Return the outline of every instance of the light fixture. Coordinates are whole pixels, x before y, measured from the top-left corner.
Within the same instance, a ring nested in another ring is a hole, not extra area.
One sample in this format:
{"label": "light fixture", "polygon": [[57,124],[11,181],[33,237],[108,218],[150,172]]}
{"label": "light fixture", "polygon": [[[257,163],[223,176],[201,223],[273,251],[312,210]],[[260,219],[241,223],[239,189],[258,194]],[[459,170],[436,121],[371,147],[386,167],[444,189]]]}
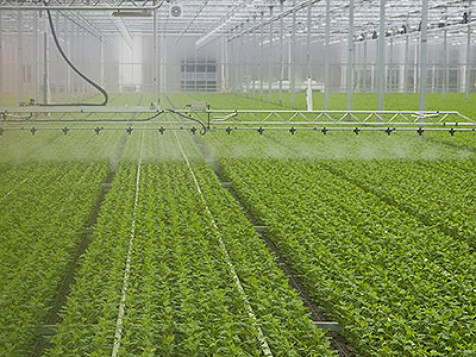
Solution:
{"label": "light fixture", "polygon": [[124,11],[118,10],[113,12],[112,11],[112,16],[115,17],[151,17],[152,15],[153,14],[149,11],[144,10],[136,11]]}

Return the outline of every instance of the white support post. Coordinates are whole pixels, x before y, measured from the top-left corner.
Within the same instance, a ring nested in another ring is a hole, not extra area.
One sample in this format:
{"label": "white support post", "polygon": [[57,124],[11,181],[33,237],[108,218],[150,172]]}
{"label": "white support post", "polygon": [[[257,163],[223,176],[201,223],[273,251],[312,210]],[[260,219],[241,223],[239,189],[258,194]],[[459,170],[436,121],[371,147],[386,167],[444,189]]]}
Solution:
{"label": "white support post", "polygon": [[[67,53],[70,59],[71,58],[73,57],[73,45],[75,38],[74,34],[75,34],[74,22],[70,22],[69,25],[69,34],[67,44]],[[70,97],[70,99],[72,102],[76,100],[76,91],[75,78],[72,74],[72,71],[68,71],[67,74],[68,85]]]}
{"label": "white support post", "polygon": [[324,106],[324,110],[328,110],[329,105],[330,79],[330,25],[331,27],[330,20],[330,6],[331,0],[326,0],[326,9],[325,32],[325,78],[324,83],[325,81]]}
{"label": "white support post", "polygon": [[[154,101],[156,100],[158,92],[158,68],[157,59],[158,55],[157,40],[157,10],[154,10],[153,15],[153,35],[152,39],[153,43],[152,69],[152,79],[153,79],[152,83],[153,89],[152,89]],[[103,59],[101,55],[101,84],[103,80]],[[101,54],[103,53],[102,46],[102,36],[101,39]]]}
{"label": "white support post", "polygon": [[235,77],[234,58],[234,52],[233,33],[233,29],[232,29],[230,34],[231,34],[229,43],[230,49],[230,57],[229,61],[230,65],[230,88],[233,93],[237,92],[236,91],[235,82]]}
{"label": "white support post", "polygon": [[[290,47],[290,80],[291,108],[295,109],[295,73],[296,67],[295,69],[296,43],[296,10],[293,10],[292,21],[292,29]],[[293,8],[296,4],[296,0],[293,0]]]}
{"label": "white support post", "polygon": [[[260,100],[263,101],[263,87],[264,65],[264,25],[261,25],[261,31],[260,42],[261,40],[260,49],[259,72],[260,82]],[[264,12],[262,10],[261,15],[261,23],[263,23],[264,16]]]}
{"label": "white support post", "polygon": [[[34,87],[34,91],[33,95],[36,103],[39,103],[40,84],[39,67],[39,63],[38,59],[39,55],[39,38],[38,34],[39,30],[39,24],[38,22],[39,12],[35,12],[33,18],[33,53],[32,57],[33,61],[32,66],[33,66],[32,73],[32,80]],[[1,28],[0,31],[1,34]],[[1,83],[1,78],[0,81]]]}
{"label": "white support post", "polygon": [[363,45],[363,77],[362,81],[363,85],[362,86],[363,92],[368,92],[369,90],[369,86],[367,85],[368,71],[368,53],[367,48],[368,44],[366,40],[364,40]]}
{"label": "white support post", "polygon": [[0,11],[0,106],[3,105],[3,67],[4,63],[3,58],[3,51],[4,53],[3,46],[3,26],[2,22],[3,12]]}
{"label": "white support post", "polygon": [[393,64],[394,46],[394,41],[393,36],[390,37],[389,52],[389,60],[387,72],[388,82],[387,84],[388,86],[387,92],[392,93],[393,91],[394,81],[393,74],[393,70],[394,62]]}
{"label": "white support post", "polygon": [[307,107],[307,111],[313,111],[313,107],[312,88],[312,80],[310,76],[308,76],[307,81],[306,100]]}
{"label": "white support post", "polygon": [[[104,52],[104,41],[102,35],[99,39],[99,52],[100,64],[100,81],[101,85],[104,85],[104,83],[105,77],[104,79],[105,71]],[[156,74],[154,74],[154,79],[156,78]]]}
{"label": "white support post", "polygon": [[[84,69],[84,61],[85,41],[85,31],[82,30],[84,29],[80,29],[79,36],[78,35],[79,41],[79,52],[78,50],[79,56],[78,55],[79,62],[79,68]],[[84,97],[86,93],[85,82],[82,80],[79,81],[80,94],[79,94],[81,98],[85,98]]]}
{"label": "white support post", "polygon": [[307,73],[307,78],[312,78],[312,74],[311,51],[311,45],[312,23],[312,2],[309,2],[307,9],[307,32],[306,51]]}
{"label": "white support post", "polygon": [[227,42],[227,38],[223,36],[222,43],[222,51],[221,60],[222,62],[220,67],[221,69],[221,93],[226,93],[227,91],[227,82],[228,78],[227,73],[228,67],[227,63],[228,59],[228,53],[227,49],[228,47]]}
{"label": "white support post", "polygon": [[307,39],[306,48],[307,70],[307,88],[306,97],[307,111],[313,111],[312,85],[312,75],[311,52],[311,43],[312,21],[312,2],[309,2],[307,9]]}
{"label": "white support post", "polygon": [[[83,30],[82,33],[82,45],[81,43],[82,49],[81,51],[82,55],[82,63],[81,68],[85,71],[87,71],[87,59],[85,54],[88,47],[87,42],[87,37],[88,35],[86,30]],[[81,80],[82,88],[83,88],[83,92],[84,98],[88,96],[89,87],[85,81]]]}
{"label": "white support post", "polygon": [[378,110],[383,110],[384,102],[385,76],[385,14],[385,10],[386,0],[380,0],[380,19],[378,39],[377,48],[377,71],[376,78],[378,97]]}
{"label": "white support post", "polygon": [[354,0],[350,0],[349,9],[349,22],[348,43],[348,47],[347,70],[347,77],[346,81],[347,89],[347,108],[349,111],[352,110],[352,103],[353,81],[353,56],[354,48],[353,44],[354,30]]}
{"label": "white support post", "polygon": [[445,100],[446,93],[448,89],[447,85],[448,75],[447,66],[448,68],[447,48],[447,31],[445,28],[444,32],[443,43],[443,71],[442,92],[442,100]]}
{"label": "white support post", "polygon": [[[408,93],[408,84],[409,64],[409,37],[408,33],[407,33],[405,39],[404,61],[403,78],[403,91],[405,95]],[[407,31],[408,31],[408,25],[407,27]]]}
{"label": "white support post", "polygon": [[162,94],[166,93],[167,85],[167,72],[165,64],[166,62],[166,48],[165,44],[164,31],[161,32],[160,41],[160,49],[159,47],[160,53],[160,93]]}
{"label": "white support post", "polygon": [[[244,63],[243,63],[245,75],[246,75],[246,96],[249,97],[251,96],[251,92],[250,81],[252,80],[252,76],[250,64],[250,51],[246,51],[243,55],[244,59]],[[245,47],[249,47],[249,33],[242,35],[247,37],[244,37]],[[247,21],[247,25],[249,26],[249,18]]]}
{"label": "white support post", "polygon": [[[360,60],[360,46],[358,46],[358,44],[354,42],[354,57],[353,62],[354,66],[354,70],[356,77],[356,79],[354,76],[354,83],[356,83],[354,87],[354,92],[360,92],[361,90],[361,80],[362,64]],[[359,60],[356,59],[358,58]]]}
{"label": "white support post", "polygon": [[419,81],[419,77],[418,72],[419,69],[418,65],[419,53],[419,47],[417,43],[415,43],[414,48],[414,62],[413,81],[413,93],[417,93]]}
{"label": "white support post", "polygon": [[[256,100],[256,81],[258,73],[258,57],[257,52],[258,54],[257,34],[257,31],[255,28],[255,32],[253,36],[253,53],[252,58],[251,56],[253,62],[252,87],[252,98]],[[253,26],[255,26],[257,21],[256,15],[254,16],[253,17]]]}
{"label": "white support post", "polygon": [[370,69],[370,90],[371,92],[375,92],[377,91],[376,80],[376,66],[377,65],[373,64]]}
{"label": "white support post", "polygon": [[[269,39],[269,51],[268,78],[268,102],[271,103],[272,101],[272,78],[273,62],[273,58],[274,58],[272,54],[273,48],[272,39],[273,41],[273,22],[271,21],[269,25],[269,32],[270,30]],[[273,6],[270,6],[270,18],[274,17],[273,16]]]}
{"label": "white support post", "polygon": [[[282,106],[283,90],[282,85],[284,74],[284,63],[283,65],[284,57],[284,37],[283,30],[284,32],[283,25],[283,18],[281,15],[280,20],[280,41],[279,50],[280,66],[279,77],[280,75],[279,82],[279,105]],[[281,14],[284,10],[284,0],[280,0],[280,6]]]}
{"label": "white support post", "polygon": [[[68,66],[65,66],[65,72],[64,76],[61,77],[61,83],[63,84],[61,89],[63,93],[62,94],[63,101],[66,102],[69,100],[68,81],[68,74],[70,70]],[[68,27],[68,20],[65,16],[64,18],[63,16],[62,21],[61,29],[63,29],[62,33],[62,37],[64,41],[64,43],[63,47],[65,47],[68,40],[67,25]]]}
{"label": "white support post", "polygon": [[422,0],[422,9],[421,11],[422,15],[420,37],[420,64],[419,97],[419,111],[425,111],[426,107],[427,80],[427,33],[428,11],[428,0]]}
{"label": "white support post", "polygon": [[44,58],[43,75],[43,104],[49,104],[51,100],[50,84],[49,71],[49,63],[50,59],[49,54],[50,49],[49,42],[48,22],[46,14],[43,14],[44,23],[43,42],[43,54]]}
{"label": "white support post", "polygon": [[471,58],[471,5],[472,1],[470,0],[469,0],[468,7],[468,17],[467,32],[466,55],[465,78],[465,100],[467,101],[469,100],[470,86]]}
{"label": "white support post", "polygon": [[230,42],[231,50],[231,60],[232,68],[231,66],[232,72],[232,86],[234,94],[239,92],[239,86],[238,82],[239,82],[238,76],[237,65],[237,52],[238,52],[236,48],[236,39],[231,39],[231,44]]}
{"label": "white support post", "polygon": [[17,63],[18,93],[18,100],[20,103],[24,102],[24,64],[23,41],[23,25],[24,27],[23,20],[22,11],[18,11],[17,36]]}
{"label": "white support post", "polygon": [[[238,77],[239,91],[239,95],[244,95],[244,80],[245,74],[244,75],[243,57],[244,59],[243,52],[244,47],[243,42],[243,35],[240,35],[238,44],[237,63],[236,61]],[[243,22],[240,26],[240,33],[244,32],[243,31]]]}
{"label": "white support post", "polygon": [[[74,33],[73,25],[72,21],[68,21],[66,29],[65,38],[65,43],[64,47],[67,55],[70,58],[72,58],[71,52],[72,52],[73,33]],[[74,89],[73,90],[72,76],[72,72],[73,71],[69,70],[66,73],[66,81],[67,85],[66,90],[68,94],[68,101],[74,102],[74,97],[73,93]]]}

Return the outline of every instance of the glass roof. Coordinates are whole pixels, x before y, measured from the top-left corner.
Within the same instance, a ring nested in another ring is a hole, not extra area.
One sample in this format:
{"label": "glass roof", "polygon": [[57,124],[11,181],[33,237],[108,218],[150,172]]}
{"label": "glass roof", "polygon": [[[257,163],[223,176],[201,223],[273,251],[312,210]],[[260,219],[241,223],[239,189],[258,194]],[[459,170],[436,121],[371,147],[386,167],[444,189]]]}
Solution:
{"label": "glass roof", "polygon": [[[37,10],[48,8],[55,10],[57,18],[65,17],[84,27],[88,31],[104,37],[115,35],[119,32],[131,35],[138,33],[149,35],[156,29],[166,35],[183,37],[194,36],[199,46],[224,38],[231,39],[242,35],[265,32],[268,39],[270,28],[277,37],[282,25],[284,33],[291,33],[293,26],[293,13],[296,17],[296,36],[307,36],[308,26],[308,7],[311,6],[311,35],[314,42],[324,42],[325,32],[326,0],[299,1],[295,0],[155,0],[53,0],[46,1],[28,0],[0,0],[0,11],[2,15],[2,28],[4,33],[18,31],[18,14],[21,10],[22,31],[32,30],[32,18],[39,15]],[[428,0],[428,26],[430,38],[439,37],[443,30],[447,31],[449,41],[463,41],[469,28],[468,24],[476,22],[475,10],[476,1],[464,0]],[[398,38],[407,35],[418,36],[421,18],[422,0],[387,0],[385,6],[386,36]],[[354,0],[354,41],[363,41],[378,36],[381,0]],[[331,39],[334,43],[344,41],[348,39],[350,0],[330,0]]]}

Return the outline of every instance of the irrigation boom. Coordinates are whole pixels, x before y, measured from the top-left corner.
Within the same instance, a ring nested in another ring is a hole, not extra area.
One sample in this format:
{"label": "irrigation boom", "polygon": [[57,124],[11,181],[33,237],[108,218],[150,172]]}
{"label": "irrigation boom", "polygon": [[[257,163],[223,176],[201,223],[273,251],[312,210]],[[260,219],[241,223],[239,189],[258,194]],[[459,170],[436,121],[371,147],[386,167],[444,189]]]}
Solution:
{"label": "irrigation boom", "polygon": [[152,105],[148,106],[6,106],[0,107],[0,134],[8,130],[20,130],[31,129],[33,133],[39,130],[62,130],[65,134],[71,130],[94,130],[98,133],[102,130],[126,130],[130,133],[135,129],[158,130],[162,133],[166,130],[191,130],[195,133],[197,125],[204,132],[212,130],[226,130],[229,135],[234,130],[258,130],[261,134],[265,130],[289,130],[293,135],[296,130],[319,130],[325,133],[332,130],[351,130],[357,133],[366,130],[380,130],[389,133],[398,130],[406,131],[418,129],[419,133],[433,130],[448,131],[452,134],[457,131],[476,131],[476,122],[468,117],[456,111],[349,111],[345,110],[319,111],[210,109],[208,105],[200,108],[192,107],[183,109],[170,109]]}

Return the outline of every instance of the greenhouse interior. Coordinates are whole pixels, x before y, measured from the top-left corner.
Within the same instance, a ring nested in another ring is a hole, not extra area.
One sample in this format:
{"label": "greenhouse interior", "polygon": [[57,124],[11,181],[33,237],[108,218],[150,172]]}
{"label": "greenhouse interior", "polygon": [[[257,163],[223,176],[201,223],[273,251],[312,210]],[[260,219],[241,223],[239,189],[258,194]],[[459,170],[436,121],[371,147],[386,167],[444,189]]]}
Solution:
{"label": "greenhouse interior", "polygon": [[0,0],[0,337],[0,356],[434,356],[476,357],[476,0]]}

